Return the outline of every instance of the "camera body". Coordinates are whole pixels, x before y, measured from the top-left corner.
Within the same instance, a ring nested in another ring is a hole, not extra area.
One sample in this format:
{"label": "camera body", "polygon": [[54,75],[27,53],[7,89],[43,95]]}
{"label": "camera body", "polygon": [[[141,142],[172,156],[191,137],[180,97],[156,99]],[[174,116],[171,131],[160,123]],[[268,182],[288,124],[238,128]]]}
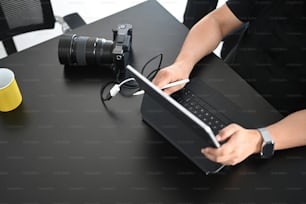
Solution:
{"label": "camera body", "polygon": [[119,74],[119,78],[124,78],[126,69],[126,67],[129,63],[129,56],[131,51],[132,37],[132,25],[128,24],[121,24],[116,27],[118,28],[113,30],[113,34],[114,48],[112,52],[113,60],[113,69],[115,73]]}
{"label": "camera body", "polygon": [[120,24],[113,30],[113,40],[107,40],[103,38],[99,38],[84,36],[79,36],[75,34],[71,35],[64,35],[60,38],[58,46],[58,55],[60,63],[70,67],[88,66],[101,67],[109,67],[115,74],[117,79],[121,80],[125,78],[126,71],[126,67],[129,63],[129,58],[131,50],[132,42],[132,24]]}

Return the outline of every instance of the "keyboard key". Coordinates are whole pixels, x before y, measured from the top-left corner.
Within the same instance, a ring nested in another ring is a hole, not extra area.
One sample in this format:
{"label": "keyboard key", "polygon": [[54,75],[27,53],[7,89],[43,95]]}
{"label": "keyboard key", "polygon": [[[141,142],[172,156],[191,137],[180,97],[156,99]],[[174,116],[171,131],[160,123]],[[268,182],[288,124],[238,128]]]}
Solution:
{"label": "keyboard key", "polygon": [[182,90],[178,92],[173,94],[172,97],[183,106],[192,113],[205,123],[211,127],[212,131],[216,134],[218,133],[220,129],[221,129],[226,126],[225,125],[222,121],[204,107],[206,106],[207,108],[207,105],[205,105],[205,101],[202,100],[191,92],[191,91],[185,88],[182,89]]}

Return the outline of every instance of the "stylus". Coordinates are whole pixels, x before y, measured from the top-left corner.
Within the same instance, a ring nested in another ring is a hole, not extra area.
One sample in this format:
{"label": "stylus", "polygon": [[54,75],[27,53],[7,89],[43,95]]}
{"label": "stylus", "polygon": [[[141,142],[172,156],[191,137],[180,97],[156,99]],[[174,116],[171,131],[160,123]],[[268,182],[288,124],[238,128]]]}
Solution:
{"label": "stylus", "polygon": [[[175,86],[188,83],[190,80],[188,79],[184,79],[182,80],[176,81],[168,84],[161,88],[162,90],[165,89]],[[145,93],[144,90],[141,90],[136,92],[132,95],[140,95]]]}
{"label": "stylus", "polygon": [[168,84],[161,88],[162,90],[165,89],[175,86],[188,83],[190,80],[188,79],[184,79],[182,80],[176,81]]}

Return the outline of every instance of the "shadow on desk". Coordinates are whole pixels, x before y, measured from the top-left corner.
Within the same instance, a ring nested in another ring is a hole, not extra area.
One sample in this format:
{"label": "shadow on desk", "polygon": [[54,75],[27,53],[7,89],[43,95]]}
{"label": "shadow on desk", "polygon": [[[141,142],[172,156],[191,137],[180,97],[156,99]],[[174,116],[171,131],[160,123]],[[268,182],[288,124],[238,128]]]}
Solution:
{"label": "shadow on desk", "polygon": [[28,120],[28,118],[25,105],[26,104],[22,103],[14,110],[9,112],[1,113],[0,111],[0,120],[3,124],[3,128],[7,128],[18,127],[18,126],[22,127],[26,126],[26,124]]}
{"label": "shadow on desk", "polygon": [[70,66],[64,66],[63,68],[64,74],[64,78],[69,80],[70,81],[79,81],[91,79],[98,79],[113,78],[115,77],[113,72],[111,70],[110,66],[103,66],[99,67],[91,66],[78,66],[74,67]]}

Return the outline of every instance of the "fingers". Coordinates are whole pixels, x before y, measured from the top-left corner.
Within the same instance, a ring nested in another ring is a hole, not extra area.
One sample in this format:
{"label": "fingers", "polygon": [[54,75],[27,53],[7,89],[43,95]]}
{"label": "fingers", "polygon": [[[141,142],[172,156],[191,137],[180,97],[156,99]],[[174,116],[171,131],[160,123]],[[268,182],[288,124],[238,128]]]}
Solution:
{"label": "fingers", "polygon": [[218,163],[221,163],[227,165],[235,165],[236,163],[233,158],[234,158],[233,156],[235,152],[233,151],[236,151],[227,144],[229,143],[225,143],[219,148],[215,148],[207,147],[209,148],[202,149],[202,153],[209,159]]}
{"label": "fingers", "polygon": [[210,160],[227,165],[235,165],[241,161],[238,156],[235,149],[229,148],[224,147],[225,143],[222,148],[211,148],[209,147],[201,150],[202,154]]}
{"label": "fingers", "polygon": [[173,76],[171,76],[171,74],[165,67],[164,69],[160,70],[152,81],[152,83],[156,85],[157,87],[161,88],[167,84],[170,83]]}
{"label": "fingers", "polygon": [[209,159],[213,161],[227,165],[235,165],[240,162],[244,160],[245,158],[251,154],[249,146],[245,145],[245,136],[248,131],[240,126],[236,124],[231,124],[226,127],[220,131],[216,138],[220,141],[222,141],[228,139],[228,141],[218,148],[212,148],[210,147],[202,149],[201,152]]}
{"label": "fingers", "polygon": [[242,127],[236,124],[231,124],[227,126],[226,127],[219,131],[218,135],[216,135],[216,139],[219,141],[223,141],[227,139],[233,135],[233,134],[241,129],[242,129]]}
{"label": "fingers", "polygon": [[167,94],[170,95],[175,92],[183,88],[185,86],[183,85],[178,85],[165,89],[162,90]]}
{"label": "fingers", "polygon": [[[152,81],[152,83],[156,85],[159,88],[161,88],[168,84],[172,82],[172,78],[175,76],[172,76],[171,72],[169,72],[166,68],[161,70],[160,70],[156,76]],[[163,91],[169,95],[173,93],[174,92],[176,87],[172,87]]]}
{"label": "fingers", "polygon": [[[152,81],[157,87],[161,88],[168,84],[172,82],[178,81],[183,79],[180,75],[180,73],[176,72],[173,67],[167,67],[165,68],[160,70],[156,76]],[[165,89],[163,89],[164,92],[169,95],[179,90],[184,87],[184,84],[180,84],[182,85],[178,85]]]}

